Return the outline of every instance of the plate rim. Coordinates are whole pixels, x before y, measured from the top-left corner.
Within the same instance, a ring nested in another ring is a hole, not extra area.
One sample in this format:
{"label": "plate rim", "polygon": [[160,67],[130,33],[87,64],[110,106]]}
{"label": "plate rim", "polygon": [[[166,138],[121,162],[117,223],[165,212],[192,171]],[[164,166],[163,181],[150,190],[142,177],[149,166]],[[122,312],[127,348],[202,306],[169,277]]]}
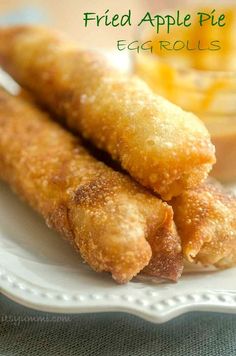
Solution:
{"label": "plate rim", "polygon": [[133,297],[133,295],[115,294],[114,290],[110,293],[66,293],[43,287],[37,284],[32,283],[27,280],[20,277],[6,269],[0,263],[0,282],[1,292],[10,299],[26,307],[39,311],[66,314],[72,314],[106,312],[122,312],[134,315],[152,323],[160,324],[168,321],[188,312],[199,311],[229,313],[236,314],[236,291],[224,291],[209,290],[191,293],[184,293],[154,302],[147,302],[147,295],[145,299]]}

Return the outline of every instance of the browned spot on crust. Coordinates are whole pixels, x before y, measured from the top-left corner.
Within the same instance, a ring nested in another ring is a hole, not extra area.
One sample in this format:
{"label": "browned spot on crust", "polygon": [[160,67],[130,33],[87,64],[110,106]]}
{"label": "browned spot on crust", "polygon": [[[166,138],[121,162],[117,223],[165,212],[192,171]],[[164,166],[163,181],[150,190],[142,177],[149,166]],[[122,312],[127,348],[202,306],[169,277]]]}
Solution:
{"label": "browned spot on crust", "polygon": [[87,205],[85,206],[101,204],[105,202],[107,196],[108,197],[110,198],[115,194],[114,189],[114,184],[115,176],[113,176],[111,180],[109,177],[103,177],[99,176],[91,182],[78,188],[75,192],[74,198],[74,202],[78,204]]}

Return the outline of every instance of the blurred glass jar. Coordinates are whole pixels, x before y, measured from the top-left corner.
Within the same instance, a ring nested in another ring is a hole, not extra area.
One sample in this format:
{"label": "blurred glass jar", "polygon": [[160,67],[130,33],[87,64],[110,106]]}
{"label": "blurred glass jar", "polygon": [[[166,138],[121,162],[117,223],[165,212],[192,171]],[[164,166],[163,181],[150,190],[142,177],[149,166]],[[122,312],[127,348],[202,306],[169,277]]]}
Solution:
{"label": "blurred glass jar", "polygon": [[[146,81],[156,93],[160,94],[184,109],[193,112],[204,121],[212,136],[212,140],[216,147],[217,162],[211,174],[222,181],[232,181],[236,179],[236,7],[216,9],[217,13],[226,15],[226,25],[222,27],[206,25],[200,28],[197,22],[186,28],[176,28],[169,34],[161,32],[157,35],[146,31],[142,32],[141,41],[152,40],[153,52],[142,51],[134,57],[134,66],[136,73]],[[187,49],[164,51],[160,49],[160,40],[168,41],[172,44],[177,40],[189,46],[192,50]],[[195,48],[208,48],[215,39],[220,41],[221,51],[200,50]],[[195,15],[198,11],[211,11],[202,8],[194,10]]]}

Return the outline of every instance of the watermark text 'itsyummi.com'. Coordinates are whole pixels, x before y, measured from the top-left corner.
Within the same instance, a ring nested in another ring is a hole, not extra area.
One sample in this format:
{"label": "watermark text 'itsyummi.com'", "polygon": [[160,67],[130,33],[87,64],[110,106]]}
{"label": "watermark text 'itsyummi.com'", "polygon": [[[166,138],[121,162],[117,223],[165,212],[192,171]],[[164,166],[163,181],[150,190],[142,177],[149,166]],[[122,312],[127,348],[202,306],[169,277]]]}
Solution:
{"label": "watermark text 'itsyummi.com'", "polygon": [[55,323],[60,322],[69,322],[71,321],[71,317],[67,315],[62,315],[54,316],[56,315],[49,316],[51,315],[43,316],[39,316],[41,315],[35,316],[23,315],[5,314],[0,317],[0,322],[3,323],[13,323],[14,325],[18,325],[23,322],[37,322],[42,323],[47,322],[51,322]]}

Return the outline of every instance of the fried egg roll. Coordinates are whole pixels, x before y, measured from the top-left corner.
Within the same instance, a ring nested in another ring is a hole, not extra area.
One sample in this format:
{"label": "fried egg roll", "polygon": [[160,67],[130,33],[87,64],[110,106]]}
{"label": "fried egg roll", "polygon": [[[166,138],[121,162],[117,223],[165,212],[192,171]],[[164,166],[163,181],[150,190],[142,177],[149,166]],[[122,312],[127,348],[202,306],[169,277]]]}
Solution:
{"label": "fried egg roll", "polygon": [[193,262],[198,262],[206,266],[213,265],[220,268],[226,268],[236,265],[236,197],[228,192],[221,186],[218,183],[208,182],[195,189],[189,190],[185,192],[180,196],[174,199],[172,203],[177,229],[182,241],[183,254],[188,261]]}
{"label": "fried egg roll", "polygon": [[144,82],[136,77],[118,71],[103,54],[98,51],[77,48],[76,43],[71,42],[56,32],[44,28],[28,26],[19,26],[0,30],[0,64],[19,84],[28,89],[34,94],[36,98],[60,118],[71,128],[78,131],[86,138],[90,140],[98,147],[106,151],[141,184],[153,190],[166,200],[178,195],[186,189],[197,185],[205,179],[215,161],[214,148],[210,140],[209,134],[203,123],[191,113],[186,112],[163,98],[154,94]]}
{"label": "fried egg roll", "polygon": [[38,109],[32,102],[11,96],[0,89],[0,178],[7,182],[13,190],[43,216],[49,226],[57,230],[79,250],[84,260],[96,271],[109,271],[117,282],[122,283],[127,282],[145,267],[144,273],[168,279],[177,280],[183,268],[180,242],[174,226],[172,208],[134,182],[130,177],[115,171],[93,158],[74,136],[52,121],[46,113]]}

